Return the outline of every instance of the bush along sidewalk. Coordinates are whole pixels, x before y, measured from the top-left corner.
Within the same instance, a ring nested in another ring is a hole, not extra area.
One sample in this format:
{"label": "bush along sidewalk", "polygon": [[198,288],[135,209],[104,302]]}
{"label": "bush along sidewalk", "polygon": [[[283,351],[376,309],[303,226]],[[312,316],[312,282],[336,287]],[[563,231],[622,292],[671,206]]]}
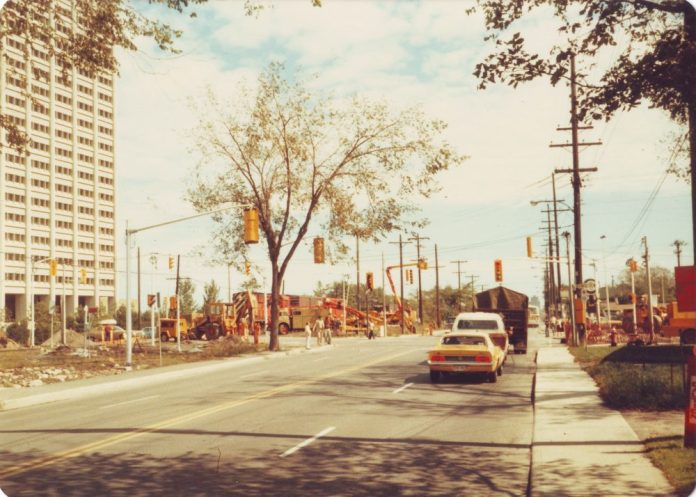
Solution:
{"label": "bush along sidewalk", "polygon": [[[600,395],[607,406],[620,411],[625,410],[659,411],[674,410],[683,411],[686,405],[685,376],[686,355],[692,353],[692,347],[683,347],[670,345],[641,347],[633,346],[614,347],[604,346],[583,348],[575,347],[569,349],[583,369],[591,375],[598,385]],[[683,436],[674,436],[674,433],[683,433],[683,424],[667,436],[661,436],[644,440],[647,455],[674,486],[678,496],[690,496],[696,482],[696,449],[684,448]]]}
{"label": "bush along sidewalk", "polygon": [[661,410],[684,409],[686,400],[685,387],[685,375],[686,347],[672,346],[639,347],[629,346],[615,348],[607,347],[576,348],[569,349],[586,372],[590,374],[598,384],[601,397],[607,406],[616,409],[630,409]]}

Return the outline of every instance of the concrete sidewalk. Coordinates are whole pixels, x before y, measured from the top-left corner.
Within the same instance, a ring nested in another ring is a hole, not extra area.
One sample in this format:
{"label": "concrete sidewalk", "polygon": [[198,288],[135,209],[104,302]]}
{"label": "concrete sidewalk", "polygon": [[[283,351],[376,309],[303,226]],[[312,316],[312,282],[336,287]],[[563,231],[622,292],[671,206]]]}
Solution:
{"label": "concrete sidewalk", "polygon": [[540,348],[538,353],[535,392],[535,414],[532,455],[531,496],[593,496],[639,496],[652,497],[676,495],[661,471],[654,466],[645,454],[643,444],[619,412],[606,407],[602,404],[595,381],[580,368],[566,348],[561,346]]}

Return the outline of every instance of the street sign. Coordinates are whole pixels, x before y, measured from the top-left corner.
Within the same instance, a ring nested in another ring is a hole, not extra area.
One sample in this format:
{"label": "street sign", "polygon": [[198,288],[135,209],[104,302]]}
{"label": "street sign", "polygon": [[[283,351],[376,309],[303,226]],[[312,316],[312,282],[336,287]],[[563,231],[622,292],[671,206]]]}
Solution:
{"label": "street sign", "polygon": [[584,281],[583,287],[584,291],[588,294],[595,294],[597,289],[596,285],[596,281],[593,279],[588,279]]}
{"label": "street sign", "polygon": [[91,314],[97,314],[98,310],[98,307],[89,307],[88,309],[88,313]]}

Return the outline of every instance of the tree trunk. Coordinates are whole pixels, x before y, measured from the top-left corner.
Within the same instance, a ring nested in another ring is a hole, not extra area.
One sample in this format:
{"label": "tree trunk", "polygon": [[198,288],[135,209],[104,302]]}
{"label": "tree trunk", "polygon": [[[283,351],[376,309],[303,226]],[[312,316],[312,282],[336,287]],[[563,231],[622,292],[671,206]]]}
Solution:
{"label": "tree trunk", "polygon": [[279,314],[280,280],[276,261],[272,261],[272,277],[271,300],[271,314],[270,312],[271,324],[269,347],[270,352],[279,350],[279,332],[278,328]]}

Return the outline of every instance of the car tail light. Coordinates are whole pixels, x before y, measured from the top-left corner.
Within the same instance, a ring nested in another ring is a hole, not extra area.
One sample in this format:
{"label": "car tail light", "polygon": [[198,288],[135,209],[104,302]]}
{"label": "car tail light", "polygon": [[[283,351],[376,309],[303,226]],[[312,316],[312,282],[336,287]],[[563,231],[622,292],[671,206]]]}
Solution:
{"label": "car tail light", "polygon": [[490,356],[480,355],[475,357],[475,362],[480,363],[490,362]]}
{"label": "car tail light", "polygon": [[445,361],[445,357],[443,355],[435,354],[433,355],[431,355],[430,360],[434,362],[441,362]]}

